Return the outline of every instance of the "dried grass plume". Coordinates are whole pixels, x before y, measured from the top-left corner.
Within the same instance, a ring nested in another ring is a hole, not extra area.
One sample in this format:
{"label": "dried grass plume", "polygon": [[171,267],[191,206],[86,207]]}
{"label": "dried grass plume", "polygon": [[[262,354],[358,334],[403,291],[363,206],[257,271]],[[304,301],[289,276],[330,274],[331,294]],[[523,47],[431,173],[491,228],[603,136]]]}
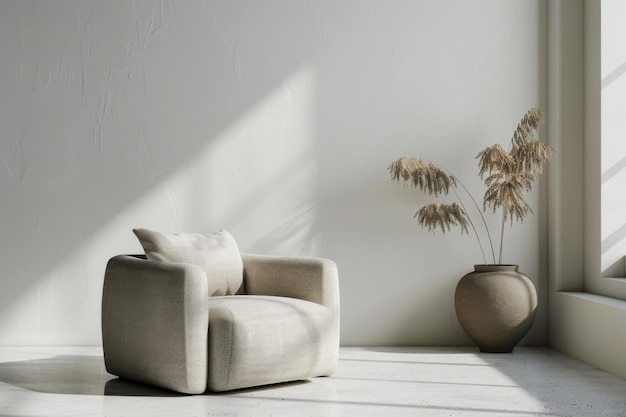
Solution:
{"label": "dried grass plume", "polygon": [[[523,221],[533,211],[525,199],[526,193],[532,190],[533,183],[543,171],[543,166],[554,156],[554,150],[548,145],[538,140],[538,130],[543,119],[540,109],[531,108],[519,122],[511,139],[509,152],[498,143],[481,151],[477,155],[480,178],[484,181],[487,188],[483,197],[483,207],[478,209],[489,240],[494,264],[496,259],[491,236],[482,212],[490,208],[494,214],[501,210],[502,224],[500,238],[500,249],[497,263],[501,263],[504,232],[504,227],[507,220]],[[477,238],[485,263],[487,263],[481,240],[460,196],[456,189],[459,184],[474,205],[478,208],[476,201],[461,182],[447,170],[433,163],[414,157],[403,157],[388,165],[392,180],[410,185],[436,197],[445,196],[452,190],[460,203],[431,203],[418,210],[415,216],[419,225],[431,231],[440,230],[444,233],[454,227],[460,227],[461,233],[468,232],[470,226]]]}

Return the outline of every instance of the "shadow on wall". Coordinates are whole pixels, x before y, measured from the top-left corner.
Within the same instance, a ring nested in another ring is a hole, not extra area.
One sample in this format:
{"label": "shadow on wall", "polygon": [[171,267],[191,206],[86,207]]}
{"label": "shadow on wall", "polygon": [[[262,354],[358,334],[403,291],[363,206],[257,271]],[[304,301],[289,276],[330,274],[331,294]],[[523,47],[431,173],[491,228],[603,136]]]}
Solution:
{"label": "shadow on wall", "polygon": [[[98,344],[102,276],[107,258],[118,253],[138,253],[141,249],[131,231],[133,227],[154,228],[165,232],[230,230],[244,252],[329,256],[339,263],[345,306],[367,314],[345,314],[347,343],[370,344],[388,337],[384,343],[461,343],[466,339],[440,295],[471,261],[464,244],[415,234],[411,221],[415,199],[391,185],[385,166],[399,155],[423,152],[437,160],[453,146],[480,149],[485,138],[509,129],[531,102],[540,107],[545,36],[538,34],[542,19],[535,16],[544,3],[486,0],[484,9],[465,1],[388,3],[355,1],[267,2],[49,2],[0,1],[0,54],[13,59],[0,59],[0,122],[3,138],[0,148],[0,183],[5,203],[0,221],[1,292],[0,297],[0,344]],[[535,232],[527,243],[512,249],[537,268]],[[421,283],[407,277],[407,271],[419,271]],[[459,253],[451,263],[442,253]],[[446,262],[443,272],[432,259]],[[415,328],[413,314],[419,315],[420,326]]]}
{"label": "shadow on wall", "polygon": [[[16,63],[4,61],[2,71],[3,108],[11,109],[0,116],[5,142],[1,148],[5,174],[0,179],[5,194],[0,245],[3,290],[0,295],[0,344],[95,343],[98,336],[93,321],[99,314],[101,277],[108,257],[119,252],[140,250],[131,233],[133,227],[209,232],[224,227],[234,232],[247,231],[240,243],[249,250],[292,247],[299,242],[310,242],[316,212],[312,202],[315,191],[314,127],[316,108],[313,73],[301,70],[314,23],[298,5],[283,4],[281,20],[261,4],[248,4],[245,13],[235,4],[96,3],[58,4],[4,1],[0,6],[2,56],[16,56]],[[59,321],[79,321],[73,329],[59,326]],[[262,52],[281,50],[268,61]],[[304,243],[297,251],[313,250]],[[46,332],[51,327],[61,332]]]}

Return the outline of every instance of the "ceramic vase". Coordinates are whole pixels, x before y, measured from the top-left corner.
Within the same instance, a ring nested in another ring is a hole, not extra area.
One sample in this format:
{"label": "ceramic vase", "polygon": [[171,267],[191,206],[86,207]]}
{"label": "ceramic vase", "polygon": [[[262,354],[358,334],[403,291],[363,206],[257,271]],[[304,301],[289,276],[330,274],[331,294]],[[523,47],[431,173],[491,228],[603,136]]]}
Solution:
{"label": "ceramic vase", "polygon": [[455,308],[458,319],[464,330],[478,346],[481,352],[504,353],[512,352],[514,348],[530,329],[534,321],[537,307],[537,294],[535,286],[527,276],[518,271],[518,265],[474,265],[474,271],[467,274],[458,282],[455,293]]}

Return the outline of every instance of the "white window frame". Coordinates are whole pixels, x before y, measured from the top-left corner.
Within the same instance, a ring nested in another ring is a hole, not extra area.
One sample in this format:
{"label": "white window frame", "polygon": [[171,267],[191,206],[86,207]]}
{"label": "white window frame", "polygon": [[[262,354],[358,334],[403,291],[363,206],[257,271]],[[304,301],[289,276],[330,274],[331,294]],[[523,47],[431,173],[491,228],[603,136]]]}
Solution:
{"label": "white window frame", "polygon": [[[603,216],[607,216],[606,208],[603,208],[603,192],[607,192],[602,182],[602,172],[607,169],[602,164],[602,148],[603,144],[602,129],[603,122],[602,109],[605,104],[602,97],[602,9],[603,5],[601,0],[586,0],[584,14],[584,142],[583,146],[584,166],[584,291],[600,295],[626,300],[626,280],[623,265],[623,254],[621,262],[614,254],[608,255],[605,246],[603,249],[603,241],[608,233],[606,224],[603,225]],[[619,267],[611,268],[614,263]],[[609,4],[605,1],[604,7]]]}

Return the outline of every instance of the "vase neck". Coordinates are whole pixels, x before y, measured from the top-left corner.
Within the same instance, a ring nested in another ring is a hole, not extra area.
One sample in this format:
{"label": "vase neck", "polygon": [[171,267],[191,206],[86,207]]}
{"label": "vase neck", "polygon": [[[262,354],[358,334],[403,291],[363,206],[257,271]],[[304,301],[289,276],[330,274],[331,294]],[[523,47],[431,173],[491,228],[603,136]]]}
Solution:
{"label": "vase neck", "polygon": [[518,265],[508,264],[475,264],[474,267],[475,272],[483,272],[506,271],[513,271],[517,272],[519,267]]}

